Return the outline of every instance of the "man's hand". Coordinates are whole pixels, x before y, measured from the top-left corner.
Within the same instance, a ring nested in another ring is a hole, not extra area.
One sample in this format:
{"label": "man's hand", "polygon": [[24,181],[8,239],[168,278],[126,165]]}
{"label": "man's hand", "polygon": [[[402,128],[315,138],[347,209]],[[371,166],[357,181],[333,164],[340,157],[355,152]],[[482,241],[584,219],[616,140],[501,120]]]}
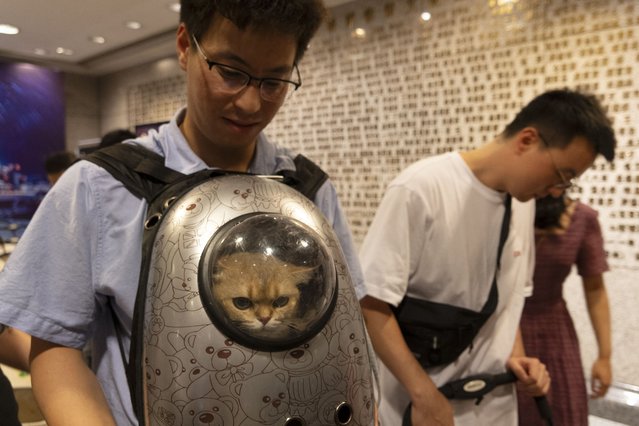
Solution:
{"label": "man's hand", "polygon": [[417,400],[413,400],[411,412],[411,426],[454,426],[453,415],[453,410],[451,405],[444,395],[439,392],[435,392]]}
{"label": "man's hand", "polygon": [[550,386],[551,379],[545,365],[539,359],[527,357],[513,356],[508,360],[507,365],[510,370],[517,376],[520,389],[531,396],[539,396],[547,394]]}
{"label": "man's hand", "polygon": [[374,348],[381,361],[385,364],[407,391],[412,404],[411,416],[412,426],[443,426],[454,426],[453,412],[452,407],[444,395],[440,393],[432,380],[418,362],[406,344],[397,321],[388,304],[372,297],[366,296],[361,300],[362,310],[368,331]]}

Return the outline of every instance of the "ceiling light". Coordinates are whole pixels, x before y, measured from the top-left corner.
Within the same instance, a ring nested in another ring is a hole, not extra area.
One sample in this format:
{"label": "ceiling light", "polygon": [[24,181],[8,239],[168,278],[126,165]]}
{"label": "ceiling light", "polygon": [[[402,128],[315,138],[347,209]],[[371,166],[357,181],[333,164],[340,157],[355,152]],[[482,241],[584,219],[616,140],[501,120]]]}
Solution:
{"label": "ceiling light", "polygon": [[37,48],[35,49],[34,50],[34,54],[35,54],[39,56],[43,56],[47,53],[45,49],[41,48]]}
{"label": "ceiling light", "polygon": [[137,30],[141,28],[142,28],[142,24],[140,22],[134,21],[129,21],[125,23],[126,27],[133,30]]}
{"label": "ceiling light", "polygon": [[0,34],[13,35],[18,34],[20,30],[16,27],[12,25],[6,24],[0,24]]}
{"label": "ceiling light", "polygon": [[181,8],[180,3],[178,2],[174,2],[169,5],[169,9],[173,11],[174,12],[179,13]]}
{"label": "ceiling light", "polygon": [[351,33],[352,37],[360,39],[362,39],[366,37],[366,31],[365,29],[361,27],[356,27]]}
{"label": "ceiling light", "polygon": [[60,55],[62,55],[69,56],[74,54],[73,50],[61,47],[57,47],[59,48],[56,48],[56,53]]}
{"label": "ceiling light", "polygon": [[94,36],[90,37],[90,39],[93,43],[99,44],[103,44],[107,41],[106,40],[104,37],[100,36]]}
{"label": "ceiling light", "polygon": [[421,13],[420,18],[422,21],[426,22],[430,20],[432,16],[431,15],[429,12],[425,11]]}

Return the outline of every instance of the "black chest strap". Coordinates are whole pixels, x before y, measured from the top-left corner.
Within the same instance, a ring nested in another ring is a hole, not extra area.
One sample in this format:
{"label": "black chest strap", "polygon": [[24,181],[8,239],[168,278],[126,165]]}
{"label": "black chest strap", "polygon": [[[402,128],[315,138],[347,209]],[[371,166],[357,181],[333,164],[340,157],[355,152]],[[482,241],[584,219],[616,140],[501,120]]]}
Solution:
{"label": "black chest strap", "polygon": [[[187,176],[164,165],[164,157],[138,145],[120,143],[93,152],[83,159],[93,162],[108,171],[113,177],[119,181],[133,194],[137,197],[146,199],[149,204],[161,192],[169,185]],[[316,193],[329,177],[317,164],[300,154],[294,158],[296,170],[292,171],[286,170],[279,172],[284,178],[283,182],[290,186],[310,199],[314,200]]]}

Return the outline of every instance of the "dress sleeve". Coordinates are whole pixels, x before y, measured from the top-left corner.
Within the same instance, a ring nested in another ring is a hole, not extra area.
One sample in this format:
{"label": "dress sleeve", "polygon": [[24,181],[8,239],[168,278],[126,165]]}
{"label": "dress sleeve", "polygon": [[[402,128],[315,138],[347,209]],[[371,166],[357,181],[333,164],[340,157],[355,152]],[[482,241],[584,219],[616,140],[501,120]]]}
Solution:
{"label": "dress sleeve", "polygon": [[597,216],[597,211],[588,208],[585,220],[584,236],[578,251],[576,263],[579,275],[586,277],[601,274],[609,269],[606,256],[601,228]]}

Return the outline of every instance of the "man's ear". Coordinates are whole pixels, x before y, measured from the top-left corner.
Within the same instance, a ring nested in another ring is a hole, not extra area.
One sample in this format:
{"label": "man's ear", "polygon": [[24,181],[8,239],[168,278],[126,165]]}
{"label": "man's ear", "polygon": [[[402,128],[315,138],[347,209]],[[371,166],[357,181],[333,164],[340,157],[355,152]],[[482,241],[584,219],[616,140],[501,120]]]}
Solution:
{"label": "man's ear", "polygon": [[178,57],[178,61],[182,69],[186,70],[188,61],[188,57],[190,53],[191,43],[190,35],[185,26],[184,23],[180,23],[180,24],[177,30],[176,41],[176,48]]}
{"label": "man's ear", "polygon": [[514,138],[515,142],[515,149],[518,154],[521,154],[531,150],[539,145],[537,144],[541,143],[538,131],[533,127],[526,127],[521,130],[517,132]]}

